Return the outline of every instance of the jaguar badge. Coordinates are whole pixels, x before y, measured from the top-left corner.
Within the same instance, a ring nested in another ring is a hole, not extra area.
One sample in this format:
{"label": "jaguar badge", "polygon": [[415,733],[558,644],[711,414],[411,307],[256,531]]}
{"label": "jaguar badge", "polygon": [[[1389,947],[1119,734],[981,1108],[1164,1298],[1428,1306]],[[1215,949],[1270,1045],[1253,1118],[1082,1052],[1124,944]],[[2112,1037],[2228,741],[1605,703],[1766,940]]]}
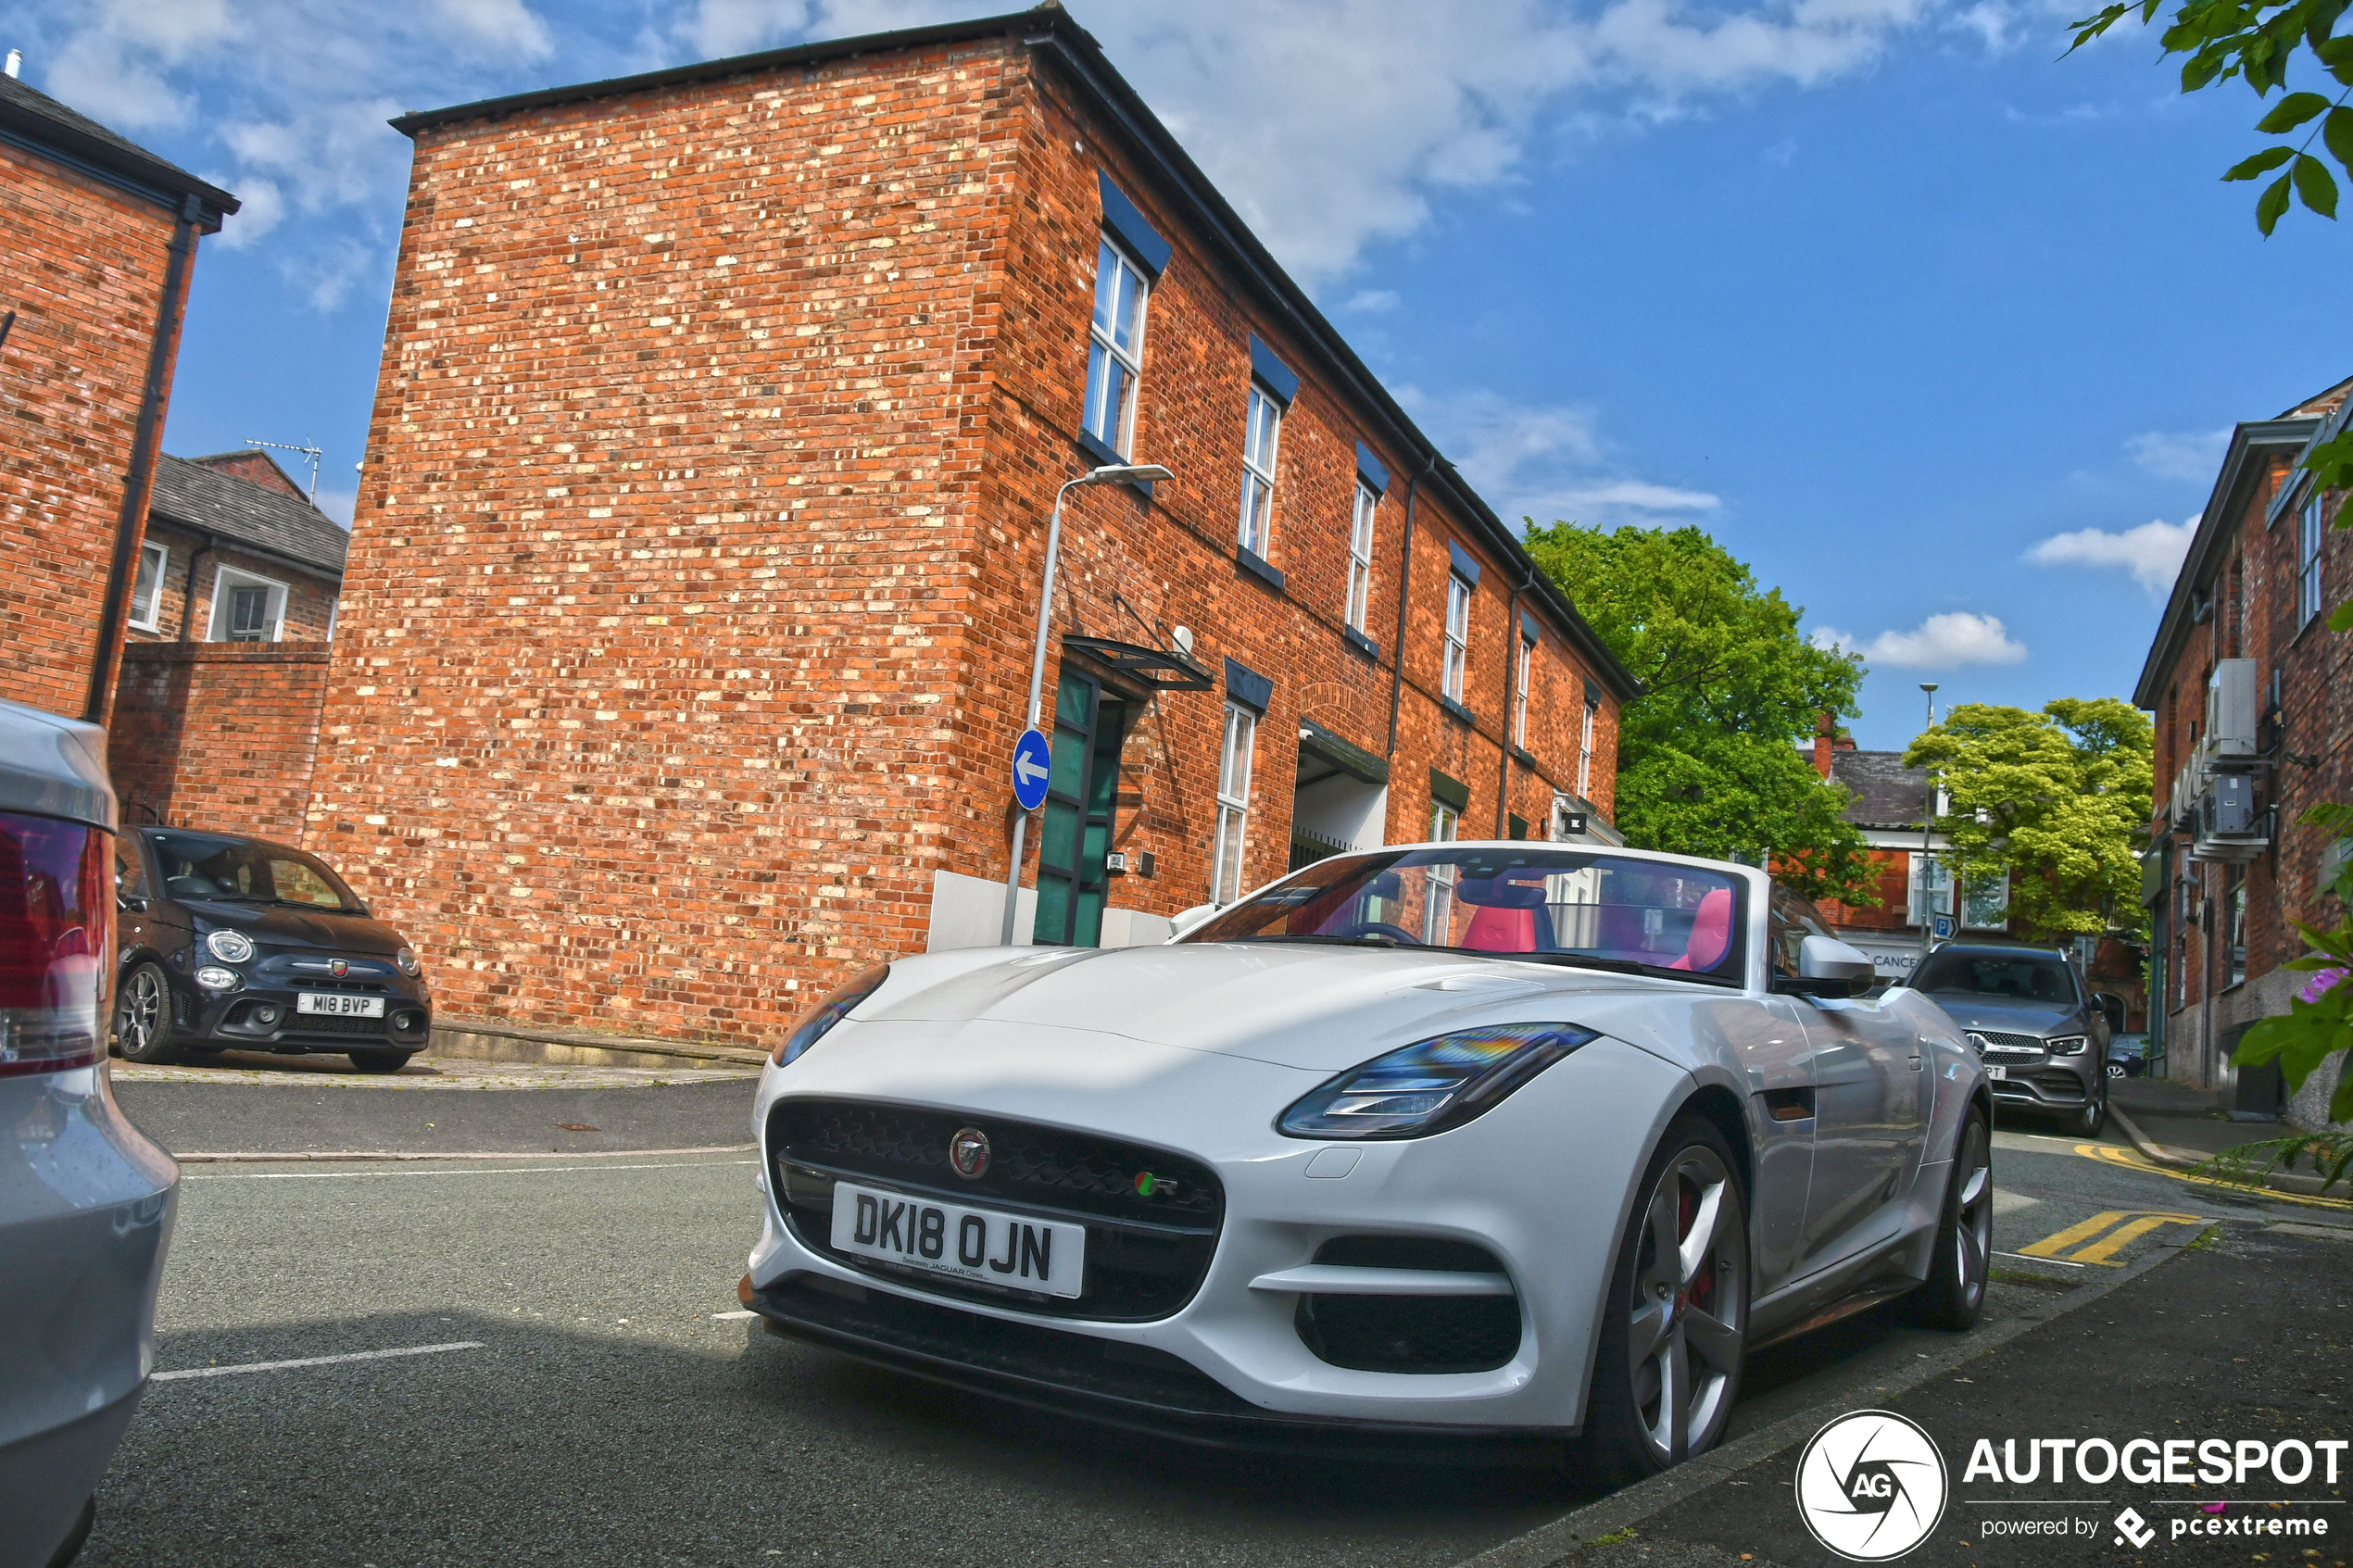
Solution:
{"label": "jaguar badge", "polygon": [[968,1180],[977,1179],[987,1173],[990,1160],[990,1147],[986,1133],[976,1128],[968,1127],[958,1130],[950,1138],[948,1152],[951,1166],[960,1176]]}

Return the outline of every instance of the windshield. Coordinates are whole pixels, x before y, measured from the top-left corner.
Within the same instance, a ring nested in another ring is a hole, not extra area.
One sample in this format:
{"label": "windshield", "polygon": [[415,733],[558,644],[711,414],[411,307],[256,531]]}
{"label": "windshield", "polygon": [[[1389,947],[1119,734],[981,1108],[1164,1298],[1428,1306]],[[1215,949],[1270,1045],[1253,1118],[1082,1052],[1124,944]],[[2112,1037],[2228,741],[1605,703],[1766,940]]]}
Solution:
{"label": "windshield", "polygon": [[362,905],[335,873],[313,857],[285,847],[205,834],[151,831],[146,836],[157,853],[167,895],[176,899],[205,898],[283,904],[358,913]]}
{"label": "windshield", "polygon": [[2016,1001],[2072,1005],[2076,999],[2071,977],[2064,961],[2056,956],[2007,953],[1976,953],[1949,946],[1930,956],[1910,983],[1911,988],[1932,994],[1981,996]]}
{"label": "windshield", "polygon": [[1439,847],[1343,857],[1317,863],[1211,920],[1182,939],[1187,942],[1258,941],[1350,942],[1532,957],[1741,984],[1740,900],[1736,875],[1642,859],[1566,850]]}

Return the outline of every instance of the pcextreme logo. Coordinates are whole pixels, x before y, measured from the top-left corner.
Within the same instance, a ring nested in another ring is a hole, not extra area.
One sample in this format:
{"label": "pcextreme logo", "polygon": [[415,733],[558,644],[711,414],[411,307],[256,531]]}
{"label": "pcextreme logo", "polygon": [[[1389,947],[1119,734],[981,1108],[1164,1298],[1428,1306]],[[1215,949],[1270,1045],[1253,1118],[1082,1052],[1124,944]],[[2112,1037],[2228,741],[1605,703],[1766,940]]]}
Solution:
{"label": "pcextreme logo", "polygon": [[1924,1429],[1901,1415],[1882,1411],[1862,1411],[1841,1416],[1822,1427],[1807,1444],[1799,1460],[1794,1490],[1801,1517],[1815,1538],[1834,1555],[1857,1562],[1882,1562],[1903,1556],[1927,1538],[1943,1516],[1948,1495],[1948,1476],[1941,1453]]}

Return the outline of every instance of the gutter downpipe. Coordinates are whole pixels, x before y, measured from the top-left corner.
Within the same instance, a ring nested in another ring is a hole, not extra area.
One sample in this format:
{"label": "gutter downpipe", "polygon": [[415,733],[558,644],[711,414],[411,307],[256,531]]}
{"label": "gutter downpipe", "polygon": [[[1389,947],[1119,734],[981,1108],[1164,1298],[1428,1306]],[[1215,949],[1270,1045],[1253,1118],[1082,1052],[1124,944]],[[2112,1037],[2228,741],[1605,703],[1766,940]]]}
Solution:
{"label": "gutter downpipe", "polygon": [[1507,602],[1506,630],[1508,647],[1501,768],[1494,837],[1504,838],[1515,741],[1512,732],[1518,713],[1516,682],[1524,638],[1517,621],[1517,598],[1533,585],[1534,574],[1532,567],[1525,579],[1515,587]]}
{"label": "gutter downpipe", "polygon": [[95,724],[106,718],[118,662],[118,643],[122,632],[132,564],[153,474],[166,375],[176,343],[187,279],[202,207],[196,194],[183,196],[173,233],[135,432],[130,468],[126,473],[117,534],[103,605],[96,646],[82,719]]}
{"label": "gutter downpipe", "polygon": [[1403,655],[1409,601],[1411,552],[1414,536],[1416,494],[1421,478],[1436,470],[1440,456],[1432,449],[1424,468],[1410,474],[1405,505],[1396,631],[1391,649],[1392,668],[1392,691],[1386,757],[1393,760],[1397,746],[1402,696]]}
{"label": "gutter downpipe", "polygon": [[202,544],[190,553],[187,576],[183,589],[183,605],[181,627],[178,641],[184,645],[192,642],[193,610],[198,577],[198,567],[205,557],[214,552],[218,542],[217,535],[206,533]]}

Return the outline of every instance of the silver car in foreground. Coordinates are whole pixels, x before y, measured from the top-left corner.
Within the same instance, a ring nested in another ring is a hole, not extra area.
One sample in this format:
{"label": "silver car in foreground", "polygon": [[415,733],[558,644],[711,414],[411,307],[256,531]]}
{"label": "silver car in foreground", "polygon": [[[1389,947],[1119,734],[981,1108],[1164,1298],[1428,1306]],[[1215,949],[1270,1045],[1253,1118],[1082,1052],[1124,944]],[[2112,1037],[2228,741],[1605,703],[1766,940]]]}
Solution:
{"label": "silver car in foreground", "polygon": [[109,1091],[106,1035],[115,961],[114,797],[106,771],[104,730],[0,701],[0,1568],[40,1568],[70,1561],[94,1517],[94,1497],[151,1371],[154,1306],[174,1208],[178,1173],[172,1160],[128,1123]]}

